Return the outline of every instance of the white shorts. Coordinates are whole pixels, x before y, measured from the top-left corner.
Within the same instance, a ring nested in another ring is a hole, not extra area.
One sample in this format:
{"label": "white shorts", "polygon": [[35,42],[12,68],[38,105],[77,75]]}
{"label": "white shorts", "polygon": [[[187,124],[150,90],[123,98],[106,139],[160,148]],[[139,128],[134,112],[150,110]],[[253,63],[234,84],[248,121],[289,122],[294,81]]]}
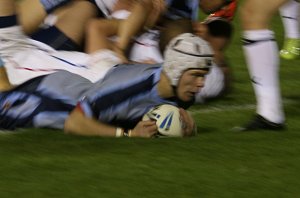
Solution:
{"label": "white shorts", "polygon": [[163,58],[159,49],[159,31],[153,30],[149,30],[136,38],[130,51],[130,60],[137,62],[145,62],[149,61],[155,63],[161,63],[163,62]]}
{"label": "white shorts", "polygon": [[115,65],[120,63],[120,59],[112,52],[108,50],[99,51],[90,55],[85,53],[68,51],[58,51],[40,42],[32,40],[25,36],[19,26],[0,29],[0,55],[4,61],[10,83],[14,85],[18,85],[35,77],[48,74],[60,70],[65,70],[82,76],[92,82],[96,82],[104,76],[109,69]]}

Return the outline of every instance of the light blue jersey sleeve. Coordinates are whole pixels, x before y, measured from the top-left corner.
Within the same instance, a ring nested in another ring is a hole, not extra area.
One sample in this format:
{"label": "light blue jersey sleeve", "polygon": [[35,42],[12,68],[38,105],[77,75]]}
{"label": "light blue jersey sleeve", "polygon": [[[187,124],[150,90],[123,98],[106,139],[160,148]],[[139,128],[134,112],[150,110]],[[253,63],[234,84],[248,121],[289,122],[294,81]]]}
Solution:
{"label": "light blue jersey sleeve", "polygon": [[157,84],[159,80],[162,69],[160,65],[121,65],[112,69],[101,82],[95,84],[93,88],[88,91],[84,100],[79,105],[81,109],[87,117],[95,117],[102,122],[112,124],[119,124],[124,122],[128,123],[132,123],[139,119],[151,108],[158,105],[167,103],[175,105],[175,104],[160,97],[157,91]]}

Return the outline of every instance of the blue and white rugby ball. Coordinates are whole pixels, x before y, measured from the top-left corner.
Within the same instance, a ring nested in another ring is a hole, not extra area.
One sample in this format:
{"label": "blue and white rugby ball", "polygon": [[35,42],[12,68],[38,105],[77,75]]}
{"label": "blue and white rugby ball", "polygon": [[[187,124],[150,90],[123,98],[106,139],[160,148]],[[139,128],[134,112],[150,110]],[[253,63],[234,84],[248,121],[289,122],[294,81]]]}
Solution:
{"label": "blue and white rugby ball", "polygon": [[144,115],[142,120],[155,120],[158,130],[158,137],[164,136],[171,137],[183,137],[184,133],[183,134],[182,123],[180,117],[179,108],[175,106],[167,104],[157,106],[149,111]]}

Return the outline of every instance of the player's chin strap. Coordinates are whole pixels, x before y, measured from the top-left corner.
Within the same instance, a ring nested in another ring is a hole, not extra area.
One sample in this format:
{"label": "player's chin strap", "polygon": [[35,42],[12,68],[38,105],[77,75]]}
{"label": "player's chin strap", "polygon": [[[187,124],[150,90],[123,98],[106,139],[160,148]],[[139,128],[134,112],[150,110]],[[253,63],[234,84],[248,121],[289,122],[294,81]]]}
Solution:
{"label": "player's chin strap", "polygon": [[172,84],[173,94],[174,92],[174,97],[171,98],[171,100],[177,103],[178,107],[185,109],[187,109],[194,104],[195,100],[195,98],[194,98],[191,100],[187,102],[181,100],[178,96],[177,91],[177,87],[173,85]]}

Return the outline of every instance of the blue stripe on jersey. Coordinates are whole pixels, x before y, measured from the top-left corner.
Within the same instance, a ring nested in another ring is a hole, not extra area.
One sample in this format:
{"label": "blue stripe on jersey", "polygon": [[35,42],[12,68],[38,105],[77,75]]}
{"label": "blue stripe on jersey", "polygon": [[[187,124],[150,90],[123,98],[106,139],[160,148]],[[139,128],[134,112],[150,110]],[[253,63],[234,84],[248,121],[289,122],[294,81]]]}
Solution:
{"label": "blue stripe on jersey", "polygon": [[10,94],[1,94],[0,97],[0,106],[1,110],[0,115],[0,128],[9,129],[14,129],[18,124],[25,125],[31,123],[31,119],[30,118],[33,113],[41,102],[39,98],[37,97],[28,95],[24,93],[18,92],[14,92]]}
{"label": "blue stripe on jersey", "polygon": [[[38,77],[40,78],[33,79],[10,91],[0,93],[0,129],[5,129],[12,130],[16,128],[25,127],[42,126],[44,127],[59,128],[63,127],[64,119],[60,118],[66,118],[66,114],[74,109],[74,105],[65,104],[63,100],[55,99],[48,95],[44,95],[36,91],[38,85],[43,77]],[[41,114],[45,118],[47,114],[47,120],[43,120],[39,119]],[[49,125],[45,125],[46,121]]]}
{"label": "blue stripe on jersey", "polygon": [[[74,106],[63,103],[62,101],[38,95],[19,92],[13,92],[11,93],[0,93],[0,105],[1,109],[0,114],[0,129],[6,129],[11,130],[22,127],[45,127],[58,128],[62,129],[64,121],[64,119],[69,112],[74,109]],[[41,120],[41,114],[44,118],[47,117],[47,119]],[[45,124],[48,123],[48,125]]]}
{"label": "blue stripe on jersey", "polygon": [[14,26],[18,24],[17,22],[17,18],[16,15],[13,15],[9,16],[4,16],[0,17],[0,28],[5,28]]}
{"label": "blue stripe on jersey", "polygon": [[49,55],[52,57],[63,62],[75,67],[83,68],[87,68],[87,66],[83,65],[76,64],[69,61],[65,59],[52,55]]}
{"label": "blue stripe on jersey", "polygon": [[129,98],[137,97],[137,96],[150,91],[153,87],[153,83],[155,75],[156,74],[152,74],[152,75],[142,81],[136,83],[125,88],[121,88],[118,90],[114,90],[114,92],[109,93],[98,98],[92,103],[92,108],[93,112],[96,117],[99,117],[100,112],[105,109],[107,109],[113,106],[116,106],[127,100]]}

